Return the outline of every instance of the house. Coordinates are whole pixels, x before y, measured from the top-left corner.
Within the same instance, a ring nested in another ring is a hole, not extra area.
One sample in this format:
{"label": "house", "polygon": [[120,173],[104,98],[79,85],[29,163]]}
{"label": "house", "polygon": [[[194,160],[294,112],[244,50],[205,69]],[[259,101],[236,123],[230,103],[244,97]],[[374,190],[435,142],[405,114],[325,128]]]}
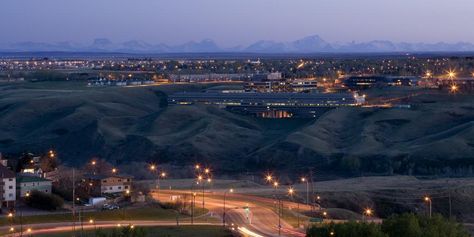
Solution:
{"label": "house", "polygon": [[20,198],[21,197],[25,197],[27,196],[34,190],[42,192],[49,194],[51,194],[52,188],[52,181],[50,180],[39,177],[33,176],[19,176],[16,180],[17,188],[17,192]]}
{"label": "house", "polygon": [[85,177],[84,181],[89,187],[89,191],[90,195],[114,194],[119,193],[130,193],[131,189],[132,180],[132,176],[124,175],[90,175]]}
{"label": "house", "polygon": [[6,167],[2,165],[0,165],[0,190],[1,206],[12,207],[14,207],[16,198],[16,184],[15,173]]}

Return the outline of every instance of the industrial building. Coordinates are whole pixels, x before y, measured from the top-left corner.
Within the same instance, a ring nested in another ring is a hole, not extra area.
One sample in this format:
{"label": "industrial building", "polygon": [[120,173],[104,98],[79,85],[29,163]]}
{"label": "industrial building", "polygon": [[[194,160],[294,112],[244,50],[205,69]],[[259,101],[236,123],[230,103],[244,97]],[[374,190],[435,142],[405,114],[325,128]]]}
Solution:
{"label": "industrial building", "polygon": [[359,106],[365,103],[365,98],[356,94],[348,93],[222,93],[216,92],[194,93],[183,92],[174,94],[168,97],[169,104],[185,105],[198,104],[203,104],[216,105],[234,112],[256,115],[257,117],[274,118],[305,117],[318,117],[327,110],[339,107],[355,106]]}
{"label": "industrial building", "polygon": [[372,75],[368,76],[352,76],[346,77],[343,81],[344,85],[348,88],[354,90],[361,90],[368,89],[374,87],[397,86],[414,86],[418,85],[419,78],[411,76],[383,76]]}

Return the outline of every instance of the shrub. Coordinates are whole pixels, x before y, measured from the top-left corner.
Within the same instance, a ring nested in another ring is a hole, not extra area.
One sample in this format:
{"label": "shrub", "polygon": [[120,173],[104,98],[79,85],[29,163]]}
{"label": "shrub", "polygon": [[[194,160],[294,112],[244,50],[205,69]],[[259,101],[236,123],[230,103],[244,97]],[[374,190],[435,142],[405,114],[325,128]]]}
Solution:
{"label": "shrub", "polygon": [[52,194],[48,194],[34,190],[34,191],[31,192],[30,196],[25,199],[25,202],[28,206],[44,210],[57,210],[63,207],[64,202],[62,198],[56,195]]}

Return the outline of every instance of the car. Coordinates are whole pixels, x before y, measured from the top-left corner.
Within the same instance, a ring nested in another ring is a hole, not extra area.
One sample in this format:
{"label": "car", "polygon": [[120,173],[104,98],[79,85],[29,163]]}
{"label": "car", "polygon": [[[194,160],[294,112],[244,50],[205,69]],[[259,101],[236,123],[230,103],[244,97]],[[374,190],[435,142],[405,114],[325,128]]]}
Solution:
{"label": "car", "polygon": [[118,205],[114,204],[104,204],[102,208],[102,210],[113,210],[120,209],[120,207]]}

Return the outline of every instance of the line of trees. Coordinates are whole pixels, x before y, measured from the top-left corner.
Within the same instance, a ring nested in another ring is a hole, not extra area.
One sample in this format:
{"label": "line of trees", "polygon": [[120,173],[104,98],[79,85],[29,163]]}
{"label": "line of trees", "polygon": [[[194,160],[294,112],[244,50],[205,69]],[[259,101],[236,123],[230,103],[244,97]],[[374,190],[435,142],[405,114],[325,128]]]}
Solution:
{"label": "line of trees", "polygon": [[320,226],[313,226],[307,229],[307,237],[329,237],[333,236],[342,237],[469,237],[470,235],[461,224],[455,222],[455,221],[446,219],[440,215],[435,215],[431,218],[410,213],[407,213],[399,215],[395,215],[385,220],[381,224],[361,222],[350,222],[337,224],[333,223]]}

